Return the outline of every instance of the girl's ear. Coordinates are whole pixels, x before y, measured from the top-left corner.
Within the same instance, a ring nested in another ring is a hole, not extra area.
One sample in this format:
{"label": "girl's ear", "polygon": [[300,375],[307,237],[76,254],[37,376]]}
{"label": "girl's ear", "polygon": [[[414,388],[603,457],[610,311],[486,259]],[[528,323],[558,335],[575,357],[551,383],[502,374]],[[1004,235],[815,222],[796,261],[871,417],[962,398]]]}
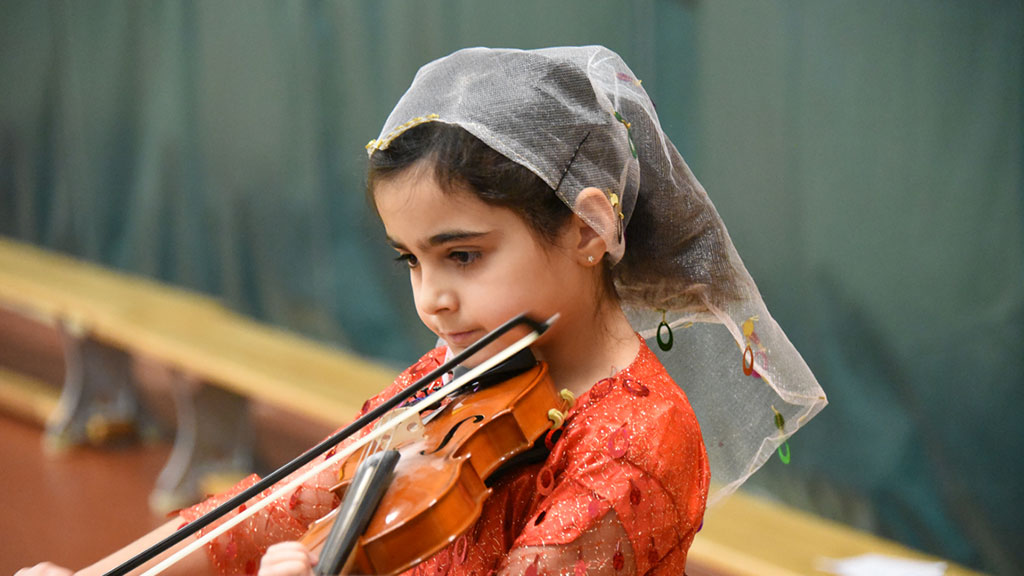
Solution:
{"label": "girl's ear", "polygon": [[576,224],[579,228],[579,240],[577,248],[586,265],[594,265],[600,262],[608,248],[606,243],[599,231],[614,230],[616,225],[616,214],[608,199],[599,188],[589,187],[581,191],[577,197],[573,211],[578,217]]}

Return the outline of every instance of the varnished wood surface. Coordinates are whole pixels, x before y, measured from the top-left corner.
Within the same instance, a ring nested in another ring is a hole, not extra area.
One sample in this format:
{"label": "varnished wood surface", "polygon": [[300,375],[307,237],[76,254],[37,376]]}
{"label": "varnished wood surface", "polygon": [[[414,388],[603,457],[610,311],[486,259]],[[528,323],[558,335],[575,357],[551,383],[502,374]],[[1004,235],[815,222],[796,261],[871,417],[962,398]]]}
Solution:
{"label": "varnished wood surface", "polygon": [[[867,554],[880,554],[901,558],[934,561],[942,560],[835,522],[740,492],[731,496],[709,511],[690,551],[687,573],[692,576],[793,576],[830,574],[818,569],[819,563],[824,558],[840,559]],[[980,573],[949,563],[946,576],[980,576]]]}
{"label": "varnished wood surface", "polygon": [[0,366],[0,413],[6,412],[11,415],[30,422],[45,423],[57,405],[58,399],[57,391],[52,387],[36,379]]}
{"label": "varnished wood surface", "polygon": [[63,323],[75,330],[140,355],[151,356],[162,363],[241,394],[334,424],[348,421],[368,398],[392,382],[395,371],[345,352],[251,320],[227,310],[214,299],[108,269],[0,237],[0,305],[52,324]]}
{"label": "varnished wood surface", "polygon": [[155,478],[163,465],[171,447],[165,443],[129,446],[116,449],[82,448],[58,454],[45,454],[42,448],[42,428],[36,423],[12,417],[0,410],[0,487],[3,504],[0,508],[0,575],[10,575],[20,568],[46,559],[74,568],[82,568],[167,521],[149,511],[147,500]]}

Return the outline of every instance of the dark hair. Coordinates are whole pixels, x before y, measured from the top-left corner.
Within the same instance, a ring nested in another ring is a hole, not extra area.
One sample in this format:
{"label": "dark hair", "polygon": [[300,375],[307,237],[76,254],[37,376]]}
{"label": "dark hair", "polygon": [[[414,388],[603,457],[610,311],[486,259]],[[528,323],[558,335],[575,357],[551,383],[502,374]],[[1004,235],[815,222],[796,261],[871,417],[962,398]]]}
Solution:
{"label": "dark hair", "polygon": [[367,192],[373,205],[373,190],[377,183],[395,176],[422,161],[426,162],[440,186],[447,191],[454,191],[460,186],[465,186],[487,204],[508,208],[520,215],[530,228],[545,240],[553,242],[572,215],[572,211],[539,176],[489,147],[463,128],[439,122],[429,122],[409,129],[391,142],[388,148],[374,152],[369,163]]}
{"label": "dark hair", "polygon": [[[670,190],[654,189],[638,198],[628,227],[626,251],[621,261],[613,267],[604,261],[602,290],[628,305],[681,310],[703,310],[705,297],[717,305],[735,299],[739,288],[729,266],[726,235],[715,214],[708,214],[703,204],[673,202]],[[373,206],[373,190],[377,183],[393,177],[423,161],[444,190],[453,191],[463,185],[488,204],[508,208],[519,214],[531,229],[548,242],[554,241],[573,213],[545,181],[528,169],[499,153],[461,127],[437,122],[428,122],[406,130],[385,149],[375,151],[369,162],[367,188],[368,199]],[[663,281],[666,276],[674,277],[673,289],[665,290]],[[679,254],[690,255],[685,263],[679,260]],[[682,181],[692,181],[692,176],[679,175]],[[589,138],[587,144],[592,140],[601,146],[600,138]],[[689,172],[682,164],[678,169]]]}

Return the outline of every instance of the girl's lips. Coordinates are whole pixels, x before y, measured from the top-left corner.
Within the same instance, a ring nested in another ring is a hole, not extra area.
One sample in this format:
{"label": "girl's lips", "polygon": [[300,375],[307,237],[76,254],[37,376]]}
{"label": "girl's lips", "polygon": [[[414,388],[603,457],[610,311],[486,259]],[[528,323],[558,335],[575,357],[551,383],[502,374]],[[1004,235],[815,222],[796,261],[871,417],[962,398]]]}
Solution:
{"label": "girl's lips", "polygon": [[477,330],[469,330],[471,331],[457,332],[445,332],[442,337],[449,345],[464,348],[476,342],[483,335]]}

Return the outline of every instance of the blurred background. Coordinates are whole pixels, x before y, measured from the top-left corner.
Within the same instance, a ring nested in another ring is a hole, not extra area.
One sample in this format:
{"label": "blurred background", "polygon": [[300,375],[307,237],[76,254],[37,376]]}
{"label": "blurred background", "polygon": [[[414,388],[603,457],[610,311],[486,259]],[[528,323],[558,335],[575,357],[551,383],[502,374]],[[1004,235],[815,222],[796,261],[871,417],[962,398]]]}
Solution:
{"label": "blurred background", "polygon": [[715,202],[767,304],[826,389],[831,405],[790,442],[793,458],[787,467],[774,458],[747,488],[992,574],[1024,574],[1024,492],[1019,485],[1024,463],[1024,301],[1024,5],[1021,1],[815,1],[602,0],[266,2],[91,2],[7,0],[0,4],[0,235],[214,296],[238,311],[399,368],[413,362],[434,340],[416,320],[402,266],[396,265],[364,197],[365,150],[420,65],[464,46],[532,47],[600,43],[622,54],[654,99],[663,125]]}

